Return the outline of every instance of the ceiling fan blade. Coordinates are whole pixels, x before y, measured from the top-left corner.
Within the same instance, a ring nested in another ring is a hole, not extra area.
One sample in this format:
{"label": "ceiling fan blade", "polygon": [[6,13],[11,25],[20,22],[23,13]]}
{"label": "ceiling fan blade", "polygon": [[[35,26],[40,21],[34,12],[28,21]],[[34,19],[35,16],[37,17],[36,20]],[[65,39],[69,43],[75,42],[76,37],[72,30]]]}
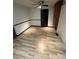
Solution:
{"label": "ceiling fan blade", "polygon": [[31,4],[34,5],[39,5],[37,4]]}
{"label": "ceiling fan blade", "polygon": [[[48,2],[43,0],[39,0],[34,4],[31,5],[36,5],[35,8],[41,5],[41,6],[44,5],[42,6],[47,6],[48,4]],[[35,1],[37,0],[34,0]],[[33,1],[33,0],[32,0],[32,1]]]}

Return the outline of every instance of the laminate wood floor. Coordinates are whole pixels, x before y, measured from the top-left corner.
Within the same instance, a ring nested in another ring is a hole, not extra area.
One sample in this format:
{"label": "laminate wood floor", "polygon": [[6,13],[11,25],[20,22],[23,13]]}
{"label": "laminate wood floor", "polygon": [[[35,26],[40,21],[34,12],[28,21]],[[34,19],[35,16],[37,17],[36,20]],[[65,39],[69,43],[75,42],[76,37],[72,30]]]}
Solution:
{"label": "laminate wood floor", "polygon": [[32,27],[27,30],[22,34],[21,35],[14,39],[13,46],[13,59],[66,59],[65,55],[66,57],[66,54],[65,45],[59,36],[56,36],[54,28],[48,27]]}

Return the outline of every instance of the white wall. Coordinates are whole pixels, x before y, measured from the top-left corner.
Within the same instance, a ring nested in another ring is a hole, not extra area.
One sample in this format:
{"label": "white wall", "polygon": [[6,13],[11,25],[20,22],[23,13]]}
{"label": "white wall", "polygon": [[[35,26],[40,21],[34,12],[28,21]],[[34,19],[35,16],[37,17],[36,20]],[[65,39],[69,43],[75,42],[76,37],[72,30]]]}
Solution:
{"label": "white wall", "polygon": [[[15,3],[13,5],[13,25],[17,24],[21,22],[23,22],[29,20],[29,8],[19,5]],[[19,34],[30,26],[30,22],[28,22],[15,26],[14,27],[16,31],[17,36]]]}
{"label": "white wall", "polygon": [[29,8],[27,8],[23,6],[19,5],[15,3],[13,5],[13,21],[14,19],[13,23],[16,24],[24,21],[29,20]]}
{"label": "white wall", "polygon": [[36,25],[41,26],[41,22],[40,13],[40,8],[32,8],[31,10],[30,8],[30,13],[31,25]]}
{"label": "white wall", "polygon": [[32,20],[18,25],[14,26],[17,36],[18,35],[26,29],[32,25],[36,25],[41,26],[40,13],[40,9],[38,8],[33,8],[31,9],[27,7],[25,7],[21,5],[14,3],[13,6],[13,25],[23,22],[28,20]]}
{"label": "white wall", "polygon": [[59,21],[57,31],[59,35],[64,42],[66,42],[66,5],[63,5],[61,9],[61,11]]}
{"label": "white wall", "polygon": [[52,6],[49,6],[49,11],[48,22],[48,26],[53,26],[53,21],[54,9]]}
{"label": "white wall", "polygon": [[30,11],[30,19],[40,19],[40,8],[31,8]]}
{"label": "white wall", "polygon": [[41,20],[31,20],[31,25],[41,26]]}
{"label": "white wall", "polygon": [[29,22],[25,22],[25,23],[15,26],[15,30],[17,35],[18,35],[22,32],[29,27],[30,27],[30,23]]}

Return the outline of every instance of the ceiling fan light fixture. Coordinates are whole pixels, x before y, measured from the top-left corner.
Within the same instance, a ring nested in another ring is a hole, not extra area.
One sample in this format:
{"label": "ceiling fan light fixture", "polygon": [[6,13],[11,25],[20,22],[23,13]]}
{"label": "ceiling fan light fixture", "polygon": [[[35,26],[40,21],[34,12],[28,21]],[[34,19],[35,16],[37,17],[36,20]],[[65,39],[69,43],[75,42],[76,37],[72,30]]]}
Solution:
{"label": "ceiling fan light fixture", "polygon": [[42,6],[41,5],[36,8],[41,8]]}

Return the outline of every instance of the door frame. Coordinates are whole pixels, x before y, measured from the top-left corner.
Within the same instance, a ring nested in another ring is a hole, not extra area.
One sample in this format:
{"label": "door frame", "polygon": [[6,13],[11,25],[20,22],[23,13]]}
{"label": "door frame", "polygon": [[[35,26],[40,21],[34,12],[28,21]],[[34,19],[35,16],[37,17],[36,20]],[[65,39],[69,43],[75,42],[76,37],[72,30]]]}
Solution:
{"label": "door frame", "polygon": [[54,6],[54,14],[53,19],[53,23],[55,30],[57,30],[59,19],[60,14],[62,5],[63,5],[63,0],[61,0],[57,2]]}

